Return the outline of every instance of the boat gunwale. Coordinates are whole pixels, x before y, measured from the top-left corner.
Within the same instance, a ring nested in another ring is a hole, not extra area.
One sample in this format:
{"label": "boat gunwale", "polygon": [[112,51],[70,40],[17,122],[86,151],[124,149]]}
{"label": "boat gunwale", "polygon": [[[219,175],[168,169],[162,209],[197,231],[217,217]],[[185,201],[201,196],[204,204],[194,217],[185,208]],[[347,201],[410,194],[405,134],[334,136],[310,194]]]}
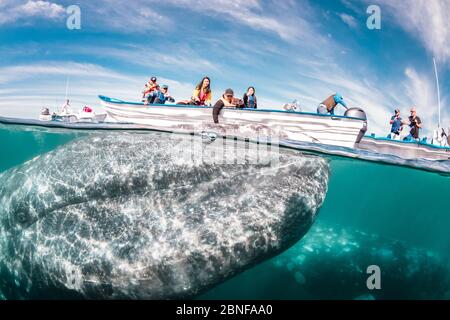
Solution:
{"label": "boat gunwale", "polygon": [[447,151],[450,152],[450,147],[440,146],[435,145],[418,141],[409,141],[395,140],[384,137],[375,137],[370,135],[366,135],[362,138],[365,139],[371,139],[377,141],[386,142],[390,142],[396,144],[396,143],[400,145],[403,144],[405,145],[408,144],[412,146],[421,147],[429,147]]}
{"label": "boat gunwale", "polygon": [[[237,109],[232,109],[239,111],[262,112],[267,112],[280,113],[292,115],[305,115],[312,116],[325,117],[333,119],[334,118],[354,120],[363,121],[367,121],[367,119],[347,116],[335,115],[321,114],[310,112],[286,111],[283,110],[267,109],[241,108]],[[99,95],[99,99],[106,103],[117,104],[123,104],[139,106],[152,107],[164,107],[181,108],[204,109],[213,109],[213,107],[209,106],[184,105],[170,104],[158,104],[144,105],[144,103],[138,102],[129,102],[117,99]]]}

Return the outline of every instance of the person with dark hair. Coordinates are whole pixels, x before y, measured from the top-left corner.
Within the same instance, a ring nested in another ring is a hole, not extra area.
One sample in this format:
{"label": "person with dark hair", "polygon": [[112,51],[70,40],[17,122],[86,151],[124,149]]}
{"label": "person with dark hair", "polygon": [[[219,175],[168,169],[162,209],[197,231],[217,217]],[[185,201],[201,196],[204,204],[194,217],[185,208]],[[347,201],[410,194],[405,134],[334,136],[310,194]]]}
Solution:
{"label": "person with dark hair", "polygon": [[247,89],[247,91],[243,97],[244,107],[247,108],[252,108],[256,109],[257,107],[257,99],[255,93],[255,88],[251,86]]}
{"label": "person with dark hair", "polygon": [[203,106],[204,105],[211,105],[212,95],[210,87],[211,82],[209,77],[206,76],[202,78],[202,79],[198,84],[194,90],[192,96],[191,100],[191,104]]}
{"label": "person with dark hair", "polygon": [[213,120],[215,124],[219,123],[218,117],[222,108],[236,108],[236,107],[239,103],[239,99],[234,99],[234,93],[232,89],[226,89],[224,93],[220,99],[216,102],[213,108]]}

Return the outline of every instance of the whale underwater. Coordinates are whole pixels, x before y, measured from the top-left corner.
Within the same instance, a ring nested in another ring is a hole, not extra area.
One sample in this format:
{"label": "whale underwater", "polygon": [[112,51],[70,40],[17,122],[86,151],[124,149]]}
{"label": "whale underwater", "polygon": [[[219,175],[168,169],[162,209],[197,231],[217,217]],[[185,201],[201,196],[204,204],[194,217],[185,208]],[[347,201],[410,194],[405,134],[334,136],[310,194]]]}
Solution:
{"label": "whale underwater", "polygon": [[[329,162],[321,157],[272,147],[219,139],[214,141],[195,136],[122,132],[91,134],[74,140],[56,149],[0,174],[0,299],[41,299],[64,298],[97,299],[173,299],[194,297],[245,270],[284,251],[303,237],[313,223],[326,195],[329,175]],[[227,162],[220,162],[225,151]]]}
{"label": "whale underwater", "polygon": [[[422,248],[413,247],[402,241],[383,237],[375,234],[370,234],[350,228],[331,225],[319,219],[304,238],[284,253],[249,270],[201,295],[199,299],[228,299],[232,288],[239,284],[242,290],[233,295],[233,299],[272,299],[276,296],[281,299],[335,299],[378,300],[401,299],[450,299],[450,259],[442,254]],[[373,272],[367,272],[367,268],[374,265],[380,267],[380,289],[368,289],[367,282]]]}

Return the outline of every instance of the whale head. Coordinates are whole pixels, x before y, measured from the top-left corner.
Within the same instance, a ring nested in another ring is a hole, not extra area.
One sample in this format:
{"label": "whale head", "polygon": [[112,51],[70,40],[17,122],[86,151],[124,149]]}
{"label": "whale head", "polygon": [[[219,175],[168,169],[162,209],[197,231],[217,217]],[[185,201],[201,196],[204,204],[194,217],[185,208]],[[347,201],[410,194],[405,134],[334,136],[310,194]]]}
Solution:
{"label": "whale head", "polygon": [[[321,157],[280,149],[261,148],[255,152],[247,152],[250,144],[239,145],[234,141],[218,140],[204,144],[199,137],[162,134],[92,134],[76,140],[0,174],[0,278],[0,293],[7,298],[47,298],[51,297],[161,299],[192,297],[250,267],[283,251],[302,238],[313,222],[326,194],[329,174],[329,163]],[[210,161],[224,158],[224,149],[228,161]]]}

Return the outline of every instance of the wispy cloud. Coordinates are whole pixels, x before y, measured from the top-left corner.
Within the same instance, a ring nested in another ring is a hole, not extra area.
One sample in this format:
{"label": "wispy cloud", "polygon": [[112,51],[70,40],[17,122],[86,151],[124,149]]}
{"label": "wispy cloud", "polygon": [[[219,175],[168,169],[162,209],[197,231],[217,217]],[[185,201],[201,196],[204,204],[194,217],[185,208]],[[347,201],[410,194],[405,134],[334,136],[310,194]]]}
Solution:
{"label": "wispy cloud", "polygon": [[0,83],[8,83],[25,80],[36,77],[43,76],[84,76],[88,77],[92,76],[117,79],[128,81],[133,79],[113,71],[94,64],[69,62],[48,62],[46,63],[40,63],[20,65],[6,67],[0,68]]}
{"label": "wispy cloud", "polygon": [[[36,118],[41,108],[46,106],[54,110],[62,105],[65,95],[66,79],[69,79],[69,96],[74,107],[78,109],[85,105],[95,106],[97,111],[101,111],[98,100],[97,95],[101,94],[131,101],[139,100],[144,78],[130,76],[98,65],[69,62],[63,63],[50,61],[39,63],[0,68],[0,82],[2,86],[0,93],[0,114],[4,116],[10,116],[30,118]],[[172,94],[179,99],[189,98],[193,87],[193,83],[186,83],[166,78],[159,77],[160,82],[168,85]]]}
{"label": "wispy cloud", "polygon": [[277,33],[282,39],[291,40],[298,33],[296,29],[289,25],[285,22],[270,16],[263,10],[262,5],[259,0],[236,0],[232,1],[216,0],[166,0],[174,6],[179,6],[193,10],[201,14],[215,14],[224,19],[230,22],[244,24],[254,29]]}
{"label": "wispy cloud", "polygon": [[[295,1],[285,1],[235,0],[231,1],[225,0],[167,0],[162,3],[157,0],[136,0],[131,7],[128,2],[116,0],[100,0],[95,2],[83,4],[84,11],[91,15],[96,26],[101,29],[111,28],[125,32],[132,32],[143,33],[149,30],[162,31],[176,26],[178,32],[185,32],[189,27],[189,23],[183,25],[178,21],[174,21],[178,16],[174,13],[181,10],[187,14],[191,11],[193,16],[205,16],[215,18],[221,22],[233,25],[242,25],[254,30],[276,35],[285,41],[292,42],[299,40],[314,39],[318,42],[322,41],[322,35],[315,31],[308,19],[313,19],[313,12],[306,1],[300,4]],[[279,19],[282,14],[283,18]]]}
{"label": "wispy cloud", "polygon": [[116,0],[98,0],[96,1],[84,1],[82,5],[82,12],[88,18],[84,19],[86,25],[97,30],[106,30],[126,33],[139,34],[143,36],[142,41],[151,41],[151,34],[148,34],[149,31],[163,32],[164,30],[172,25],[172,19],[166,15],[160,13],[159,7],[162,2],[154,0],[142,1],[144,0],[135,0],[132,2]]}
{"label": "wispy cloud", "polygon": [[28,23],[30,18],[41,18],[51,20],[58,20],[64,15],[65,9],[62,5],[46,1],[36,1],[28,0],[30,1],[3,0],[0,4],[0,25],[11,23]]}
{"label": "wispy cloud", "polygon": [[357,20],[352,16],[344,13],[340,13],[342,14],[339,14],[340,19],[351,28],[357,28],[358,24]]}
{"label": "wispy cloud", "polygon": [[405,30],[410,33],[414,37],[418,37],[428,51],[442,62],[450,62],[450,21],[449,17],[450,7],[450,1],[446,0],[412,0],[400,1],[380,0],[382,7],[383,13],[388,13],[391,17],[391,21],[400,25]]}

